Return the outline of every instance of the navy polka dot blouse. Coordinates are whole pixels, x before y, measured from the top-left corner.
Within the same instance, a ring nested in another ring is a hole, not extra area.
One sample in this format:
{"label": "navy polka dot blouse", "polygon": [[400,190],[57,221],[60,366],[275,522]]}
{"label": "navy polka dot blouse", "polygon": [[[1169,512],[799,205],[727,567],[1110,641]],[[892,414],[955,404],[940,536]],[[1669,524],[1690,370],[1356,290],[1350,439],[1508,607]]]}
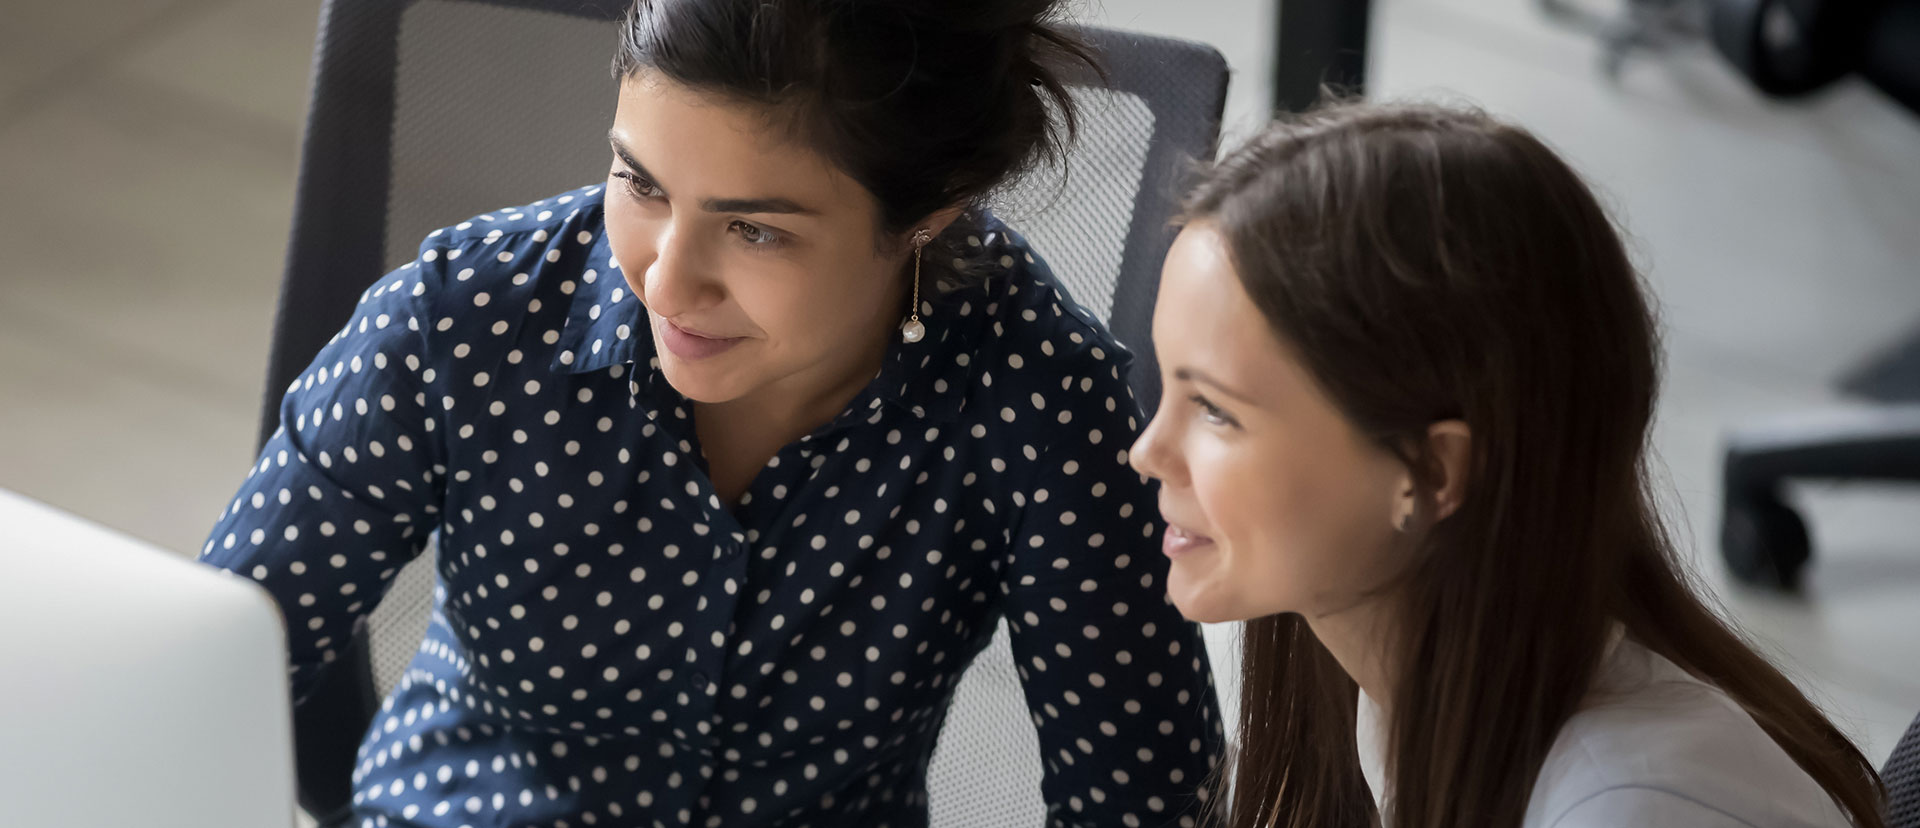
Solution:
{"label": "navy polka dot blouse", "polygon": [[733,509],[723,507],[706,475],[688,404],[661,376],[640,303],[627,287],[604,236],[601,187],[591,187],[431,233],[415,261],[381,278],[284,399],[281,424],[208,541],[202,560],[263,583],[286,614],[297,704],[406,563],[438,532],[436,607],[423,645],[364,740],[355,776],[355,822],[369,826],[921,826],[927,823],[925,771],[956,682],[1004,617],[1042,750],[1051,826],[1191,825],[1223,740],[1201,636],[1165,600],[1154,489],[1125,463],[1141,417],[1124,381],[1130,358],[1095,318],[1073,303],[1019,236],[992,219],[974,245],[999,267],[985,283],[923,295],[924,341],[894,344],[880,372],[839,417],[778,452]]}

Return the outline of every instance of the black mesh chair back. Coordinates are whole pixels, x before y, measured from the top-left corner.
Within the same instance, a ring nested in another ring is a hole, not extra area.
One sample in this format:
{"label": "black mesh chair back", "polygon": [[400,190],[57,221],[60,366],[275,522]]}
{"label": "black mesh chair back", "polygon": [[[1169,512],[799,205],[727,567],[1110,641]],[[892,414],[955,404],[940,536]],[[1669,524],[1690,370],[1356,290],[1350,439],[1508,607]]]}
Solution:
{"label": "black mesh chair back", "polygon": [[[386,271],[409,261],[424,234],[474,214],[560,192],[604,177],[610,160],[603,133],[611,122],[618,88],[608,69],[625,0],[328,0],[323,8],[292,232],[275,327],[261,427],[262,441],[277,427],[279,397],[347,318],[363,290]],[[1153,409],[1160,384],[1147,335],[1159,269],[1173,234],[1169,224],[1184,176],[1195,158],[1210,158],[1226,93],[1227,67],[1211,47],[1089,28],[1085,33],[1105,58],[1110,83],[1085,75],[1073,89],[1084,108],[1084,131],[1061,171],[1037,174],[998,199],[993,209],[1040,250],[1079,302],[1108,319],[1115,334],[1136,352],[1134,384],[1144,409]],[[395,685],[423,637],[436,598],[432,550],[403,570],[340,661],[295,714],[300,804],[323,818],[348,806],[358,743],[387,689]],[[937,826],[1041,824],[1037,746],[1002,628],[959,685],[929,773],[929,799]]]}
{"label": "black mesh chair back", "polygon": [[1888,828],[1920,828],[1920,715],[1916,717],[1897,744],[1881,772],[1887,793],[1888,803],[1886,824]]}

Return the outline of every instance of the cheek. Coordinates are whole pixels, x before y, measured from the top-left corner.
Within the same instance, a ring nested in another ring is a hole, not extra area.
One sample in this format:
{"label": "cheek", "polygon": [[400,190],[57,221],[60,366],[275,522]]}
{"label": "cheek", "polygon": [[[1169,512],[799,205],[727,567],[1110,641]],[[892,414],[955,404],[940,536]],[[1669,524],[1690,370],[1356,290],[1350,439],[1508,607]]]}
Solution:
{"label": "cheek", "polygon": [[732,302],[769,340],[788,348],[810,348],[819,341],[836,339],[844,330],[845,301],[809,266],[783,263],[776,268],[761,262],[746,262],[741,268],[758,267],[752,271],[737,274],[739,278],[729,280],[729,295]]}
{"label": "cheek", "polygon": [[1233,579],[1252,591],[1246,598],[1264,604],[1256,614],[1285,611],[1306,611],[1339,601],[1372,581],[1367,571],[1385,526],[1371,466],[1365,458],[1348,456],[1316,443],[1243,447],[1219,453],[1208,473],[1195,472],[1195,491],[1212,525],[1222,534]]}
{"label": "cheek", "polygon": [[1250,460],[1255,454],[1206,434],[1197,428],[1190,431],[1182,441],[1180,458],[1190,479],[1195,499],[1217,541],[1237,542],[1258,531],[1263,520],[1265,493],[1259,490],[1269,485],[1266,479],[1272,477],[1268,463]]}
{"label": "cheek", "polygon": [[1215,541],[1211,551],[1176,559],[1168,579],[1169,596],[1189,619],[1205,622],[1240,620],[1287,610],[1291,602],[1274,585],[1296,579],[1285,573],[1274,529],[1287,523],[1274,514],[1274,467],[1256,452],[1195,427],[1168,448],[1164,459],[1181,463],[1188,487],[1184,504],[1198,512],[1188,516],[1204,521],[1204,530]]}
{"label": "cheek", "polygon": [[864,260],[813,253],[802,258],[785,258],[775,261],[743,263],[757,268],[751,279],[736,280],[734,299],[772,339],[817,350],[863,340],[863,336],[851,336],[851,332],[868,330],[885,302],[884,274]]}

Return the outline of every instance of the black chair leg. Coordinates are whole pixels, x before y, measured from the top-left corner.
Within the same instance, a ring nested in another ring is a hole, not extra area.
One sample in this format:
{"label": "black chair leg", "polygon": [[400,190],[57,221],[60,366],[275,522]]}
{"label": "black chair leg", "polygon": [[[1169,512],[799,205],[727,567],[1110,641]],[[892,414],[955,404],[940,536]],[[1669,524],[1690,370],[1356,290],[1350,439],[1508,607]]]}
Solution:
{"label": "black chair leg", "polygon": [[1723,508],[1721,538],[1723,557],[1735,577],[1743,583],[1785,591],[1798,588],[1800,571],[1811,556],[1809,536],[1805,523],[1796,510],[1784,503],[1775,488],[1736,492],[1730,489]]}
{"label": "black chair leg", "polygon": [[348,647],[294,713],[294,741],[299,805],[309,813],[325,820],[351,816],[352,777],[360,744],[381,703],[373,686],[369,644],[364,625],[353,632]]}
{"label": "black chair leg", "polygon": [[323,817],[316,817],[317,828],[353,828],[353,809],[349,806],[333,814]]}
{"label": "black chair leg", "polygon": [[1901,406],[1813,418],[1781,427],[1745,430],[1730,436],[1724,462],[1724,501],[1721,532],[1722,554],[1735,577],[1744,583],[1784,590],[1798,587],[1800,573],[1812,554],[1806,521],[1780,497],[1784,483],[1791,479],[1920,481],[1920,406]]}

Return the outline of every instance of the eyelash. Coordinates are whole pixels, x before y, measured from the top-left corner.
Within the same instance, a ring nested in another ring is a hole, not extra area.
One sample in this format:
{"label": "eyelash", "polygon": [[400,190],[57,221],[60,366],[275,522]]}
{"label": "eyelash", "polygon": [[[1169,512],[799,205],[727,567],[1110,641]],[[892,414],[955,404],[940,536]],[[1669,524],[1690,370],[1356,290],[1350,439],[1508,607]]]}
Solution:
{"label": "eyelash", "polygon": [[[766,228],[743,221],[735,220],[729,224],[728,230],[738,236],[744,246],[758,250],[768,250],[777,249],[785,245],[786,241],[784,237]],[[753,241],[746,238],[748,231],[761,237],[760,241]]]}
{"label": "eyelash", "polygon": [[[783,247],[787,242],[784,236],[766,228],[736,219],[728,225],[728,231],[739,237],[743,246],[758,250],[771,250]],[[656,184],[629,171],[617,171],[612,174],[624,182],[624,189],[630,197],[643,201],[658,199],[663,195]],[[760,240],[751,240],[747,237],[749,233],[760,236]]]}
{"label": "eyelash", "polygon": [[1203,417],[1210,425],[1238,428],[1238,423],[1230,416],[1203,396],[1196,394],[1188,399],[1201,409]]}
{"label": "eyelash", "polygon": [[661,197],[663,195],[657,186],[650,181],[633,173],[625,171],[616,171],[613,176],[623,180],[625,190],[629,196],[641,200],[648,200]]}

